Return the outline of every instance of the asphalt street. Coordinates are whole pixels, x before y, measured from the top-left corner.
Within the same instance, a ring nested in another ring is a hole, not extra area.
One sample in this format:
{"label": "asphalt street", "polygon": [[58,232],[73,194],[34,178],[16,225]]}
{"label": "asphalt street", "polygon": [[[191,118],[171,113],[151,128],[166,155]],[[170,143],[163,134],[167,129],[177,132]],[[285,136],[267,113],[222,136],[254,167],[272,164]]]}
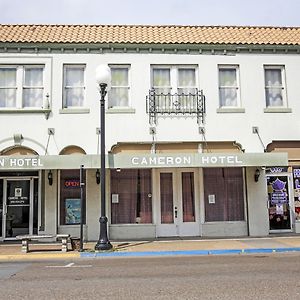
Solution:
{"label": "asphalt street", "polygon": [[103,258],[64,260],[53,260],[37,262],[6,262],[0,264],[0,284],[1,288],[0,299],[90,299],[94,298],[125,299],[275,299],[300,299],[300,253],[287,253],[281,254],[275,253],[273,254],[204,256],[190,257],[186,256],[172,257],[113,258]]}

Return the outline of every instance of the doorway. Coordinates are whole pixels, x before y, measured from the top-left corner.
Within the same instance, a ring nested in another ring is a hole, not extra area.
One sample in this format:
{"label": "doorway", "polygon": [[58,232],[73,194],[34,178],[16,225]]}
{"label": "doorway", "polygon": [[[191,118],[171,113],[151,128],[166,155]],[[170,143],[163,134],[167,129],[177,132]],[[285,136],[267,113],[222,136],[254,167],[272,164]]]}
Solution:
{"label": "doorway", "polygon": [[33,234],[33,226],[34,220],[33,216],[34,190],[34,178],[11,178],[9,179],[3,179],[3,187],[2,192],[3,196],[2,223],[2,239],[15,239],[16,235]]}
{"label": "doorway", "polygon": [[293,225],[292,217],[292,213],[294,210],[294,204],[293,199],[291,196],[291,178],[290,174],[279,173],[281,174],[268,174],[267,177],[268,198],[269,226],[270,232],[282,232],[286,231],[288,232],[292,231],[292,223]]}
{"label": "doorway", "polygon": [[157,196],[158,200],[157,211],[157,231],[156,235],[159,237],[176,236],[199,236],[200,234],[199,209],[198,174],[196,169],[160,169],[157,173]]}

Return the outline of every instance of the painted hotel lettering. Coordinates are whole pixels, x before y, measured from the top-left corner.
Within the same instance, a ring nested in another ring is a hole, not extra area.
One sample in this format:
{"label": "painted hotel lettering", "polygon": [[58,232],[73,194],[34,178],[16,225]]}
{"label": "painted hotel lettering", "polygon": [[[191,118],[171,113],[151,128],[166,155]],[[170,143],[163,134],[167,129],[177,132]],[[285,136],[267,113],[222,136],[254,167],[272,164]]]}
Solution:
{"label": "painted hotel lettering", "polygon": [[[192,156],[154,156],[148,157],[132,157],[131,160],[132,165],[149,166],[187,166],[192,164]],[[239,165],[243,164],[243,160],[242,162],[237,155],[229,155],[225,156],[219,155],[217,156],[200,156],[198,163],[199,166],[222,165],[226,166],[231,165]]]}
{"label": "painted hotel lettering", "polygon": [[153,157],[133,157],[130,162],[134,165],[143,165],[143,166],[147,165],[151,166],[152,165],[162,165],[160,166],[167,165],[190,165],[191,163],[191,157],[187,156],[182,157],[160,156],[157,156]]}
{"label": "painted hotel lettering", "polygon": [[12,158],[6,159],[8,158],[0,158],[0,167],[9,167],[13,168],[16,167],[16,168],[21,167],[42,167],[43,165],[40,160],[39,158]]}
{"label": "painted hotel lettering", "polygon": [[237,156],[206,156],[202,157],[202,164],[220,164],[224,165],[237,164],[242,164],[243,162],[239,160]]}

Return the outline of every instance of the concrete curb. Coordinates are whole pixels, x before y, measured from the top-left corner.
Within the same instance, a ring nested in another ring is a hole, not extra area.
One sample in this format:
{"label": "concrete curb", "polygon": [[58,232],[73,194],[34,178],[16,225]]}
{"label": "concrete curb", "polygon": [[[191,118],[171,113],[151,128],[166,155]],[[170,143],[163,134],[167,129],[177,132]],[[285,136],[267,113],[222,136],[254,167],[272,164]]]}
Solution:
{"label": "concrete curb", "polygon": [[272,253],[295,252],[300,252],[300,247],[291,247],[287,248],[264,248],[242,249],[228,249],[206,250],[191,250],[169,251],[152,251],[130,252],[84,252],[80,253],[80,257],[83,258],[109,257],[132,257],[155,256],[181,256],[214,255],[242,254],[267,253]]}
{"label": "concrete curb", "polygon": [[34,253],[20,254],[16,254],[0,255],[0,260],[1,262],[16,261],[25,261],[36,260],[40,260],[65,259],[80,258],[80,256],[78,252],[76,253],[60,253],[54,254],[44,253]]}

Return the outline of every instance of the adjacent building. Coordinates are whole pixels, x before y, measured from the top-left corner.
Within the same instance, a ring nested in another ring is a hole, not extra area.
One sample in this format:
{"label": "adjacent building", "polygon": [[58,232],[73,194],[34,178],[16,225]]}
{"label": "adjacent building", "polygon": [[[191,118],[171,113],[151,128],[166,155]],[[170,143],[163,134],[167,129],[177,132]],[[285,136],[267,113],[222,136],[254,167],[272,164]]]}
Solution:
{"label": "adjacent building", "polygon": [[[151,238],[169,236],[227,237],[232,236],[265,236],[274,232],[300,232],[300,104],[299,80],[300,76],[300,28],[250,27],[148,26],[44,25],[0,25],[0,240],[14,239],[19,234],[45,234],[68,233],[78,237],[80,221],[84,222],[84,236],[86,240],[97,240],[99,235],[100,197],[100,114],[99,92],[95,78],[95,71],[98,65],[105,64],[110,67],[112,75],[111,87],[106,100],[107,197],[106,201],[109,233],[110,239]],[[84,200],[80,201],[80,166],[84,169]]]}

